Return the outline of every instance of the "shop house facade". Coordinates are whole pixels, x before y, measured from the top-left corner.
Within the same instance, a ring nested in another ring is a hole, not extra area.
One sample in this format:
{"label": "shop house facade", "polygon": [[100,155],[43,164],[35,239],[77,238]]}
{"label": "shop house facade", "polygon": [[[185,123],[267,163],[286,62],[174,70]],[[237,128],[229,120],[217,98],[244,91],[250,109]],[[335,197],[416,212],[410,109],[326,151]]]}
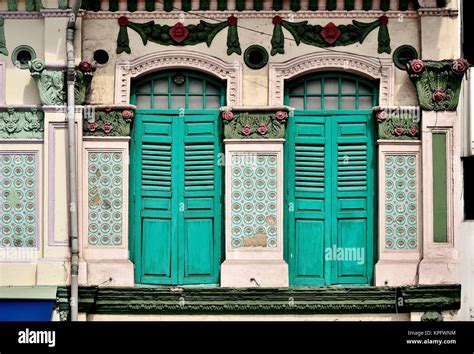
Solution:
{"label": "shop house facade", "polygon": [[69,169],[66,80],[66,29],[73,4],[63,0],[13,1],[0,4],[0,135],[1,235],[0,285],[21,290],[57,286],[57,310],[67,319],[71,261],[70,209],[78,213],[79,279],[79,311],[83,319],[113,319],[168,315],[195,316],[208,313],[228,317],[253,313],[332,319],[356,317],[371,319],[460,319],[473,300],[469,290],[459,311],[462,259],[458,255],[459,247],[470,234],[463,225],[462,184],[463,124],[469,121],[462,86],[469,66],[461,54],[459,7],[456,1],[335,1],[327,0],[277,1],[189,1],[82,1],[75,32],[75,92],[77,205],[70,202]]}

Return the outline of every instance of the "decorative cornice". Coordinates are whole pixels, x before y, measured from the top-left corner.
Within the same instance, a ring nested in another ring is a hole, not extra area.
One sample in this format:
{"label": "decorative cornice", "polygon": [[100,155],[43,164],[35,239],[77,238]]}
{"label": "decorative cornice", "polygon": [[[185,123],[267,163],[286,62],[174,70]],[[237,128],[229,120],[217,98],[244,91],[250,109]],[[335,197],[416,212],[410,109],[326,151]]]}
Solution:
{"label": "decorative cornice", "polygon": [[172,68],[182,68],[193,69],[210,74],[227,81],[227,104],[232,105],[239,105],[241,100],[240,96],[242,81],[242,66],[231,63],[227,63],[218,58],[202,53],[186,50],[171,50],[153,53],[136,59],[130,62],[118,62],[116,65],[116,71],[115,104],[124,104],[129,103],[131,79],[141,76],[159,69]]}
{"label": "decorative cornice", "polygon": [[[6,19],[39,19],[51,17],[68,17],[71,12],[70,10],[48,9],[43,9],[45,10],[31,12],[25,11],[0,11],[0,15]],[[80,16],[85,11],[81,11],[79,15]]]}
{"label": "decorative cornice", "polygon": [[460,14],[458,9],[438,8],[421,8],[417,11],[421,17],[429,16],[442,17],[456,17]]}
{"label": "decorative cornice", "polygon": [[[249,288],[245,289],[223,288],[206,289],[192,288],[121,287],[79,287],[79,312],[90,314],[253,314],[331,314],[370,313],[399,313],[456,310],[460,308],[461,285],[420,285],[421,286],[389,287],[371,287],[296,289]],[[67,319],[69,304],[69,287],[59,287],[57,293],[59,309],[63,320]]]}
{"label": "decorative cornice", "polygon": [[390,106],[393,98],[394,69],[392,60],[384,58],[380,59],[348,53],[344,53],[324,51],[323,52],[309,53],[282,63],[269,63],[270,82],[272,83],[269,88],[270,105],[277,105],[283,103],[284,89],[284,81],[303,74],[313,72],[319,70],[336,70],[347,71],[373,79],[380,80],[380,96],[379,101],[381,105]]}
{"label": "decorative cornice", "polygon": [[35,107],[29,107],[22,106],[18,107],[0,107],[0,139],[43,139],[44,125],[44,115],[42,111]]}
{"label": "decorative cornice", "polygon": [[[83,14],[83,18],[88,19],[117,19],[123,16],[133,20],[142,19],[153,19],[157,20],[164,19],[180,19],[184,13],[188,19],[218,19],[220,20],[225,19],[232,15],[236,15],[241,19],[271,19],[276,15],[280,16],[284,19],[304,19],[319,18],[332,19],[336,18],[341,19],[352,19],[356,18],[360,19],[371,18],[375,19],[384,15],[390,18],[400,18],[400,13],[405,18],[417,18],[421,15],[416,11],[389,11],[385,12],[381,11],[365,11],[361,10],[347,11],[338,10],[336,11],[306,11],[304,10],[296,12],[290,11],[256,11],[252,10],[240,11],[235,10],[219,11],[204,11],[196,10],[187,12],[179,11],[170,11],[172,12],[158,11],[153,12],[141,11],[132,12],[124,11],[119,11],[115,12],[103,11],[97,12],[87,11]],[[433,9],[434,13],[443,11],[445,9]]]}

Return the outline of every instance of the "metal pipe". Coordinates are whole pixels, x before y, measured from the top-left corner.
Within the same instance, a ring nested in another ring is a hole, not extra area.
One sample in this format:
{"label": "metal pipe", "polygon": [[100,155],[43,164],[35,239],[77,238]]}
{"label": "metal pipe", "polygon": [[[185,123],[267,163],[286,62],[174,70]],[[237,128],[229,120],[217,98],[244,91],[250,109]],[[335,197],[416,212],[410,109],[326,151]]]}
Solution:
{"label": "metal pipe", "polygon": [[69,213],[71,253],[71,282],[70,307],[71,321],[78,321],[78,282],[79,260],[78,225],[77,185],[76,129],[75,122],[75,51],[74,44],[77,14],[81,5],[82,0],[74,0],[71,7],[72,11],[68,20],[66,37],[67,65],[67,107],[66,111],[68,126],[68,144],[69,166]]}

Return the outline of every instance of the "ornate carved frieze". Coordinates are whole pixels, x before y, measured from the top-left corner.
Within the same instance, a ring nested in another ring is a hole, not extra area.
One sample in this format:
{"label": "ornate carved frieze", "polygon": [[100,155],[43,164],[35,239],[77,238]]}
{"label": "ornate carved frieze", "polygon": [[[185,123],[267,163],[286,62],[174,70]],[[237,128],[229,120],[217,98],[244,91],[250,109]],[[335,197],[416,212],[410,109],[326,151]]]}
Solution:
{"label": "ornate carved frieze", "polygon": [[[65,83],[65,68],[53,69],[46,69],[44,61],[38,58],[30,61],[29,68],[32,76],[36,81],[41,103],[43,105],[64,105],[66,100]],[[90,63],[82,61],[76,69],[75,96],[75,103],[79,105],[84,105],[86,102],[94,71],[94,69]]]}
{"label": "ornate carved frieze", "polygon": [[408,64],[408,73],[416,88],[420,107],[424,110],[431,111],[455,111],[458,105],[462,79],[469,67],[469,63],[465,59],[434,61],[415,59]]}
{"label": "ornate carved frieze", "polygon": [[285,131],[286,123],[289,117],[289,113],[285,111],[269,112],[233,112],[229,110],[222,112],[222,118],[224,125],[224,139],[266,139],[285,138]]}
{"label": "ornate carved frieze", "polygon": [[420,140],[420,131],[421,115],[419,107],[383,107],[385,108],[376,107],[374,111],[378,126],[378,139],[391,140]]}
{"label": "ornate carved frieze", "polygon": [[42,139],[44,130],[44,115],[42,111],[34,107],[27,109],[22,107],[18,108],[10,107],[2,107],[0,110],[0,139]]}
{"label": "ornate carved frieze", "polygon": [[378,53],[391,53],[390,38],[387,25],[390,20],[385,15],[370,23],[365,23],[353,20],[351,25],[340,25],[336,26],[332,21],[324,26],[318,25],[309,25],[308,21],[296,22],[286,21],[280,16],[274,16],[273,21],[274,26],[273,35],[271,41],[272,46],[271,55],[280,54],[284,54],[284,36],[282,28],[285,28],[293,37],[298,46],[301,42],[309,45],[326,48],[326,47],[345,46],[353,44],[358,42],[362,44],[366,37],[374,30],[379,28],[378,39]]}
{"label": "ornate carved frieze", "polygon": [[127,17],[123,16],[118,19],[120,28],[117,40],[117,54],[124,52],[131,54],[128,35],[127,28],[134,30],[140,35],[144,45],[149,41],[163,45],[168,45],[183,46],[194,45],[205,42],[209,48],[215,36],[224,28],[228,28],[227,41],[227,55],[234,53],[240,55],[241,51],[237,28],[237,18],[233,16],[228,17],[226,21],[215,23],[210,23],[202,20],[197,24],[183,25],[180,21],[172,26],[156,24],[152,21],[145,23],[138,23],[130,22]]}
{"label": "ornate carved frieze", "polygon": [[131,126],[134,113],[134,107],[130,106],[129,107],[119,106],[100,106],[96,107],[92,106],[87,106],[84,110],[83,128],[84,136],[129,136],[130,134]]}

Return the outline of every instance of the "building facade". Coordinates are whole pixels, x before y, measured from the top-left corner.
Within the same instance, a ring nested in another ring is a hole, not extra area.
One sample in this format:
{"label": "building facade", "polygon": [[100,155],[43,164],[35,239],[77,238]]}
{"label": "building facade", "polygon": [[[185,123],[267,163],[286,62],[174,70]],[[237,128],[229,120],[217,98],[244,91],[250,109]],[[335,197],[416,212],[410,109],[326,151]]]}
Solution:
{"label": "building facade", "polygon": [[82,1],[75,33],[75,106],[78,204],[70,203],[69,169],[66,80],[66,30],[72,4],[65,0],[13,0],[0,4],[0,196],[0,285],[16,290],[5,299],[21,298],[22,289],[32,293],[45,287],[57,287],[56,309],[67,319],[71,260],[69,210],[77,210],[79,250],[79,312],[87,320],[159,318],[258,316],[266,317],[326,319],[347,318],[409,320],[469,319],[474,300],[472,284],[472,229],[464,210],[463,156],[470,155],[468,62],[462,58],[460,5],[457,1],[409,0],[291,0]]}

